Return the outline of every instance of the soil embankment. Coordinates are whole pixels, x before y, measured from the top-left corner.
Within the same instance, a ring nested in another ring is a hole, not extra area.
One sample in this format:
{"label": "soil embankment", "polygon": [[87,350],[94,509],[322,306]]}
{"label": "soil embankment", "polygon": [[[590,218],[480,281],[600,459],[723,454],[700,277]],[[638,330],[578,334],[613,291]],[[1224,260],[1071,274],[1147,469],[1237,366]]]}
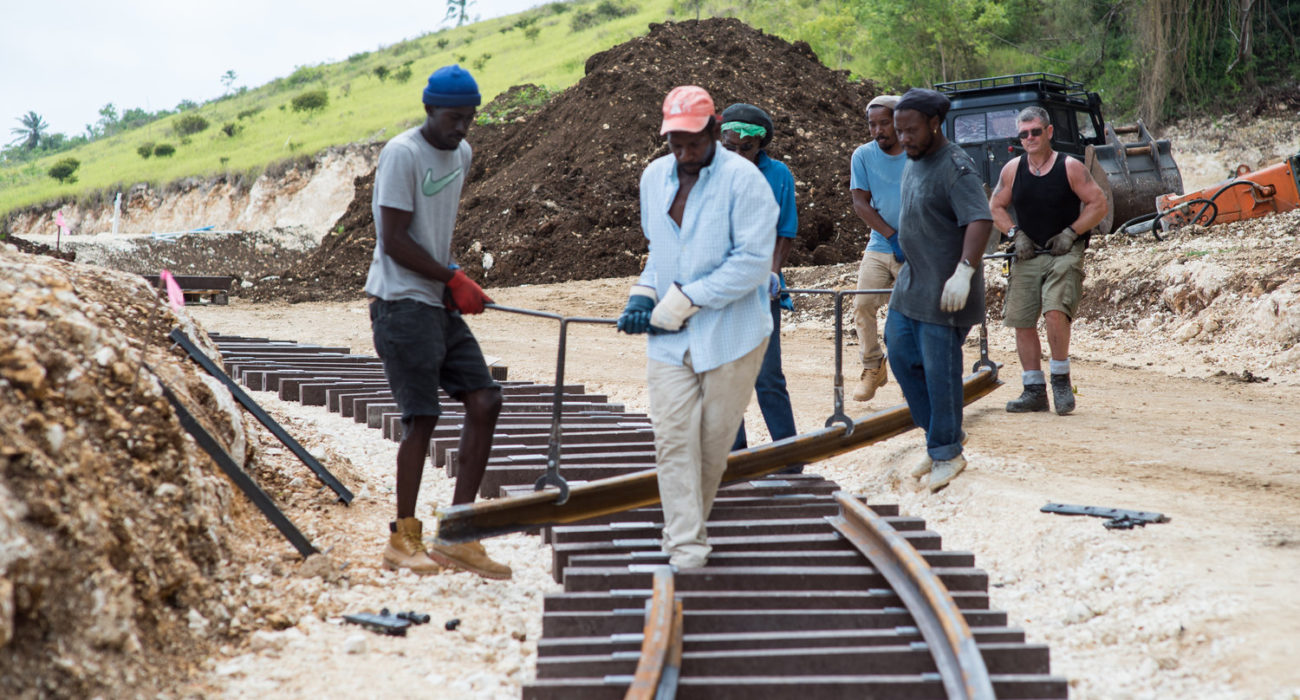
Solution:
{"label": "soil embankment", "polygon": [[[143,182],[123,189],[117,231],[129,234],[181,232],[207,227],[222,231],[256,231],[298,227],[308,232],[317,240],[335,224],[353,198],[353,178],[374,168],[380,144],[355,144],[328,149],[314,156],[272,165],[250,182],[240,174],[188,178],[161,186]],[[62,236],[62,245],[74,247],[96,234],[113,232],[114,197],[104,192],[104,200],[54,202],[10,213],[4,223],[5,233],[53,245],[56,212],[62,211],[70,235]]]}

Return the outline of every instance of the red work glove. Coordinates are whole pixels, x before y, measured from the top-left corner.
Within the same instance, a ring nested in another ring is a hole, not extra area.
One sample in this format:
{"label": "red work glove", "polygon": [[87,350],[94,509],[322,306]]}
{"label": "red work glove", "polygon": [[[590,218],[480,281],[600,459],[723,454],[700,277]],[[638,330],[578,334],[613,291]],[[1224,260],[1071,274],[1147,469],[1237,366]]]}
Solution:
{"label": "red work glove", "polygon": [[479,285],[465,275],[462,270],[457,269],[450,280],[446,284],[455,307],[465,314],[478,314],[484,312],[484,304],[494,302],[491,298],[486,295]]}

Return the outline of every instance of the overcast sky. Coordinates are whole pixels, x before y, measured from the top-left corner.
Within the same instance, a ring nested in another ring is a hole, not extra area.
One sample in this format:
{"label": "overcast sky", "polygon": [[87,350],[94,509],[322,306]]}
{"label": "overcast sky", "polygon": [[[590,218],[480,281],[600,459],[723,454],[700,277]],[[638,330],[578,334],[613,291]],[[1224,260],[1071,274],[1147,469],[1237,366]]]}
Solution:
{"label": "overcast sky", "polygon": [[[230,69],[238,75],[234,86],[255,87],[292,72],[296,66],[343,60],[353,53],[368,51],[447,26],[445,0],[219,0],[214,2],[177,0],[129,0],[114,2],[4,0],[0,16],[0,143],[10,143],[18,118],[33,109],[56,131],[74,136],[99,119],[99,109],[111,101],[120,115],[127,108],[172,109],[185,98],[200,103],[224,93],[221,76]],[[546,0],[472,0],[469,15],[482,19],[515,13],[542,4]]]}

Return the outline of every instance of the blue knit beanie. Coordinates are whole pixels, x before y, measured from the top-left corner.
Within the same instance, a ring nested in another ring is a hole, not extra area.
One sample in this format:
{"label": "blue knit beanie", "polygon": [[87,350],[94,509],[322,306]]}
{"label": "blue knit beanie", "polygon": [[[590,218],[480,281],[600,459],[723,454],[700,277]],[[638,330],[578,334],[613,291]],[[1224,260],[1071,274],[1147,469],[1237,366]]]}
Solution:
{"label": "blue knit beanie", "polygon": [[439,68],[429,77],[427,86],[423,92],[423,104],[443,107],[462,106],[478,106],[481,102],[481,96],[476,82],[470,73],[457,64]]}

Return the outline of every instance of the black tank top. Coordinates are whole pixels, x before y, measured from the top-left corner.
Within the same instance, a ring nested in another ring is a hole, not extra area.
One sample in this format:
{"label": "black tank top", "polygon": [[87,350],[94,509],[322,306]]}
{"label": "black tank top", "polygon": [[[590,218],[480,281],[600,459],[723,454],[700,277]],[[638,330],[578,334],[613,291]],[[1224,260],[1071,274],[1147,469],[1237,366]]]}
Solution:
{"label": "black tank top", "polygon": [[1013,187],[1012,198],[1018,225],[1040,247],[1046,244],[1047,240],[1059,233],[1078,218],[1081,202],[1070,186],[1066,169],[1066,154],[1058,153],[1055,164],[1045,176],[1033,176],[1029,170],[1027,153],[1021,157]]}

